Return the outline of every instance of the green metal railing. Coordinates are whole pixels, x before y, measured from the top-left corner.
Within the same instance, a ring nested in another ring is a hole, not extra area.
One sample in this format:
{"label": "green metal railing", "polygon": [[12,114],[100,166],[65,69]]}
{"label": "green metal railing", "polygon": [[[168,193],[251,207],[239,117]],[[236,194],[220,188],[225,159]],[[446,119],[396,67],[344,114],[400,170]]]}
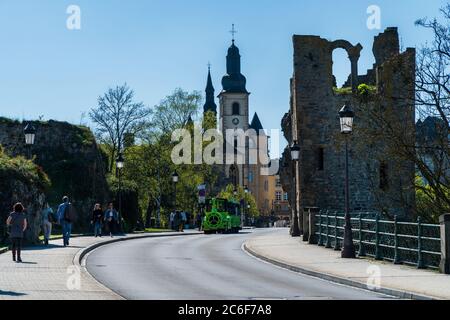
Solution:
{"label": "green metal railing", "polygon": [[[382,219],[380,214],[372,212],[356,212],[351,214],[351,218],[354,244],[358,254],[361,257],[367,256],[372,257],[378,260],[385,260],[390,261],[396,264],[405,264],[414,265],[421,269],[427,268],[438,269],[441,258],[441,249],[440,226],[433,224],[426,224],[419,218],[416,223],[399,221],[396,217],[393,221],[384,218]],[[316,217],[316,225],[315,227],[318,245],[336,250],[340,250],[344,239],[344,229],[345,219],[344,214],[338,211],[334,211],[326,210],[319,213]]]}

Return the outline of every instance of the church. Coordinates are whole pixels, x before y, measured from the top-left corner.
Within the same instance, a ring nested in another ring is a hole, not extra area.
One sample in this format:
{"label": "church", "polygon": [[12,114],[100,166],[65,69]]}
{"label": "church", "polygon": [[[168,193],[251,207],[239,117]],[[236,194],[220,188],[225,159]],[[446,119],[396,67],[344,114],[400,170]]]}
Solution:
{"label": "church", "polygon": [[[222,176],[214,191],[219,191],[230,183],[236,187],[248,188],[249,192],[254,196],[261,214],[270,214],[272,197],[269,193],[269,183],[277,177],[261,175],[261,169],[267,167],[258,155],[256,162],[250,161],[250,155],[258,154],[258,148],[265,148],[265,153],[269,159],[268,142],[269,137],[264,132],[263,127],[256,112],[250,120],[249,104],[250,92],[246,89],[247,79],[241,72],[241,55],[233,37],[232,43],[228,50],[226,61],[226,73],[222,79],[222,89],[218,96],[219,108],[217,106],[215,92],[212,79],[210,65],[208,69],[206,91],[206,100],[204,106],[204,118],[210,116],[214,118],[216,127],[222,134],[225,141],[227,130],[241,130],[245,132],[253,129],[257,136],[250,136],[245,139],[245,148],[237,148],[238,142],[236,136],[230,150],[234,150],[233,160],[231,164],[224,159],[220,169]],[[224,145],[224,158],[230,144],[229,139]],[[244,159],[243,163],[237,160],[239,156]]]}

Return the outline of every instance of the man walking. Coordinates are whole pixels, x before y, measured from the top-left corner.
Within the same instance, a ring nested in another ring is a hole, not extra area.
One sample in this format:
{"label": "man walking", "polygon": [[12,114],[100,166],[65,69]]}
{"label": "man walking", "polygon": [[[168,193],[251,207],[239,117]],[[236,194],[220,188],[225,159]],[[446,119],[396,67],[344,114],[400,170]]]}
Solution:
{"label": "man walking", "polygon": [[72,226],[72,222],[74,222],[75,218],[75,216],[74,209],[67,196],[63,196],[63,203],[59,205],[57,213],[58,219],[58,223],[62,226],[63,238],[64,247],[69,246],[69,243],[71,234]]}
{"label": "man walking", "polygon": [[119,216],[118,212],[114,209],[114,207],[113,203],[110,203],[106,212],[105,213],[104,218],[105,220],[108,224],[109,229],[111,238],[113,238],[116,226],[117,225],[119,224]]}

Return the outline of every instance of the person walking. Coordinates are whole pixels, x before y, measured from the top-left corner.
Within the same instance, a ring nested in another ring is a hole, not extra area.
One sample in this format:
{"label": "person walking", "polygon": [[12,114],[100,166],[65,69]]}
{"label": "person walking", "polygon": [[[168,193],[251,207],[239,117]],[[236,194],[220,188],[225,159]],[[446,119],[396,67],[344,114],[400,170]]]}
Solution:
{"label": "person walking", "polygon": [[103,215],[103,211],[100,204],[96,203],[93,210],[91,223],[94,227],[94,234],[95,238],[100,237],[102,237],[102,231]]}
{"label": "person walking", "polygon": [[202,229],[202,222],[203,220],[202,213],[201,211],[197,213],[196,219],[197,227],[198,227],[198,231],[201,231]]}
{"label": "person walking", "polygon": [[110,203],[107,210],[106,211],[104,217],[105,222],[109,223],[108,224],[110,234],[111,238],[113,238],[115,230],[117,224],[119,224],[119,219],[118,221],[119,216],[118,212],[114,209],[114,204],[112,203]]}
{"label": "person walking", "polygon": [[53,214],[54,213],[52,208],[50,207],[48,203],[45,203],[44,208],[42,211],[42,224],[44,236],[44,242],[45,246],[48,246],[52,231],[52,225],[55,221]]}
{"label": "person walking", "polygon": [[187,221],[187,216],[185,211],[182,211],[180,214],[181,219],[180,220],[179,228],[179,232],[184,232],[184,228]]}
{"label": "person walking", "polygon": [[170,213],[169,222],[170,228],[171,230],[175,230],[174,220],[175,218],[175,211],[173,211]]}
{"label": "person walking", "polygon": [[59,205],[57,212],[58,222],[62,227],[63,237],[63,241],[64,247],[69,246],[69,243],[71,235],[72,227],[72,223],[75,222],[76,216],[75,211],[72,204],[69,202],[69,198],[65,195],[63,198],[63,203]]}
{"label": "person walking", "polygon": [[26,216],[24,213],[24,206],[20,203],[16,203],[13,208],[13,212],[9,216],[7,220],[7,224],[10,228],[10,237],[12,244],[12,253],[13,261],[20,263],[22,262],[21,256],[22,240],[23,242],[24,233],[27,228],[27,221]]}

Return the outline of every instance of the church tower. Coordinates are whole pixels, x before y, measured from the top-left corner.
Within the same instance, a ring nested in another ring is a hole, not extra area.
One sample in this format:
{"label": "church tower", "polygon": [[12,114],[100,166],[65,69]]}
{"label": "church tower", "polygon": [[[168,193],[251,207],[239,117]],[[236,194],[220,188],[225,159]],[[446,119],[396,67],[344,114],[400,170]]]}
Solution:
{"label": "church tower", "polygon": [[[241,129],[246,132],[249,128],[249,93],[246,88],[246,78],[241,72],[241,58],[239,49],[235,44],[234,33],[235,35],[234,24],[232,32],[233,35],[232,44],[228,50],[226,61],[227,73],[222,79],[222,90],[219,96],[219,104],[220,108],[219,121],[219,129],[222,133],[224,138],[227,139],[227,129],[236,130]],[[248,165],[240,163],[225,166],[225,171],[232,184],[243,187],[248,184]],[[229,141],[224,143],[224,153],[228,153],[227,145],[234,144],[235,156],[236,161],[239,151],[237,150],[238,140],[236,136],[233,142]],[[248,158],[248,142],[245,141],[245,154],[239,154],[239,157],[247,164]]]}
{"label": "church tower", "polygon": [[245,132],[249,127],[249,97],[250,93],[246,90],[246,80],[245,76],[241,74],[241,58],[238,47],[235,44],[234,38],[231,46],[228,50],[227,61],[227,73],[222,80],[222,91],[219,96],[220,108],[219,128],[224,135],[224,137],[227,129],[243,129]]}

